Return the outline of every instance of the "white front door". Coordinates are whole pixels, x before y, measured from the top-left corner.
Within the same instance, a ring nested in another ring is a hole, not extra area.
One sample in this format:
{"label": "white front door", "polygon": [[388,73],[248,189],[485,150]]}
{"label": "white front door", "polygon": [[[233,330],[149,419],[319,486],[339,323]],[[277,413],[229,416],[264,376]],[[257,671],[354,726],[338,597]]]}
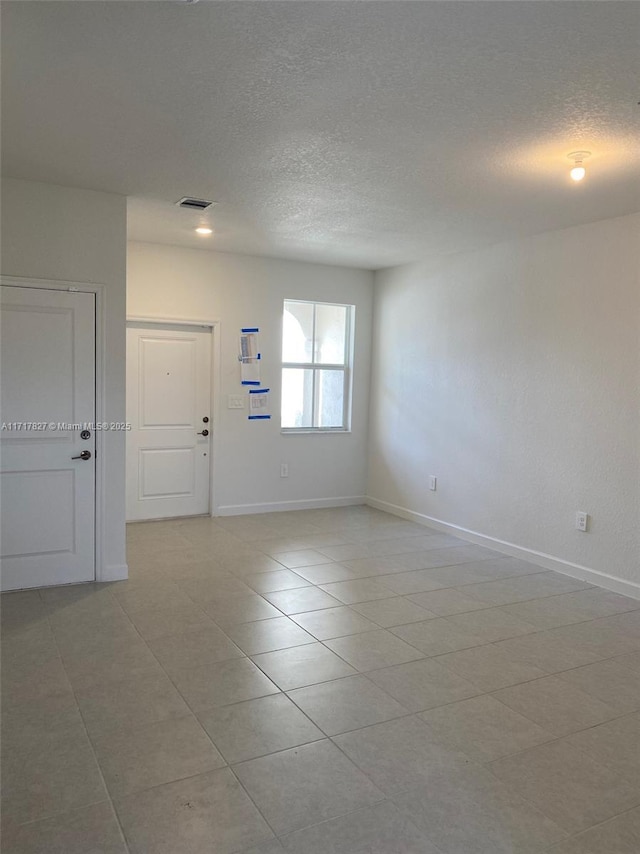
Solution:
{"label": "white front door", "polygon": [[[91,581],[95,576],[95,416],[95,294],[5,286],[1,287],[1,410],[0,467],[1,585],[3,590]],[[81,438],[85,423],[90,437]]]}
{"label": "white front door", "polygon": [[207,514],[209,510],[211,425],[211,329],[165,324],[127,324],[127,420],[132,427],[127,434],[127,519],[131,521]]}

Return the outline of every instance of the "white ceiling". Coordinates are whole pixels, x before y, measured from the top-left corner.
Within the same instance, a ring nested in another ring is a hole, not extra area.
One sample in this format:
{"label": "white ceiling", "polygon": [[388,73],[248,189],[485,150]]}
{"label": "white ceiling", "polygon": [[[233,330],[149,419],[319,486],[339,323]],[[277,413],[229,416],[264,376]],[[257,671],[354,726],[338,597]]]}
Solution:
{"label": "white ceiling", "polygon": [[[129,195],[131,239],[377,268],[440,252],[458,251],[547,230],[640,210],[640,4],[632,2],[204,2],[5,2],[2,9],[4,171],[11,176]],[[211,217],[216,233],[213,239],[198,238],[193,231],[197,217],[172,206],[186,193],[218,201]],[[569,180],[567,153],[575,149],[592,150],[587,179],[579,186]]]}

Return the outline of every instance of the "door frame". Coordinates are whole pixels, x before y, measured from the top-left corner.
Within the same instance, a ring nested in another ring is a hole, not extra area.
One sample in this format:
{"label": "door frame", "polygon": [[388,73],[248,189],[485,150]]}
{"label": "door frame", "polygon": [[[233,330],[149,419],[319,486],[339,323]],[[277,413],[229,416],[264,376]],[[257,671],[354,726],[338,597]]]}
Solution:
{"label": "door frame", "polygon": [[[106,403],[105,399],[106,341],[105,284],[0,275],[0,286],[55,291],[90,293],[95,296],[95,423],[105,422]],[[96,459],[94,491],[94,582],[113,580],[110,576],[103,552],[103,532],[105,528],[105,503],[103,489],[106,478],[106,463],[103,445],[103,431],[95,430]]]}
{"label": "door frame", "polygon": [[215,470],[218,457],[219,412],[218,390],[221,386],[221,345],[220,324],[219,320],[143,315],[127,315],[125,324],[176,325],[197,327],[210,330],[211,338],[210,390],[211,410],[211,436],[209,468],[209,506],[208,517],[215,517],[217,507],[215,494],[216,486]]}

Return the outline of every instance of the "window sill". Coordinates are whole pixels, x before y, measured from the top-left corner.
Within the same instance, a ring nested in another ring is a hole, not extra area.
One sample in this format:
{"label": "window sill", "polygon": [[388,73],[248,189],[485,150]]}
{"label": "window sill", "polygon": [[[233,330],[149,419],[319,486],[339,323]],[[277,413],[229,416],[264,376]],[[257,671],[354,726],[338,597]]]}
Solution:
{"label": "window sill", "polygon": [[351,429],[345,428],[326,429],[318,428],[281,428],[281,435],[331,435],[336,434],[338,435],[351,434]]}

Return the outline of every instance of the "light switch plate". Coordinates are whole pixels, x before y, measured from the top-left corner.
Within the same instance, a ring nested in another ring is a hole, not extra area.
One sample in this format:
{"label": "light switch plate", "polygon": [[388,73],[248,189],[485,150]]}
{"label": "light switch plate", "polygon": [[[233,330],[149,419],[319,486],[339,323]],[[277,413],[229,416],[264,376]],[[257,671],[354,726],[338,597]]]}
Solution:
{"label": "light switch plate", "polygon": [[245,396],[240,394],[228,394],[228,409],[245,409]]}

